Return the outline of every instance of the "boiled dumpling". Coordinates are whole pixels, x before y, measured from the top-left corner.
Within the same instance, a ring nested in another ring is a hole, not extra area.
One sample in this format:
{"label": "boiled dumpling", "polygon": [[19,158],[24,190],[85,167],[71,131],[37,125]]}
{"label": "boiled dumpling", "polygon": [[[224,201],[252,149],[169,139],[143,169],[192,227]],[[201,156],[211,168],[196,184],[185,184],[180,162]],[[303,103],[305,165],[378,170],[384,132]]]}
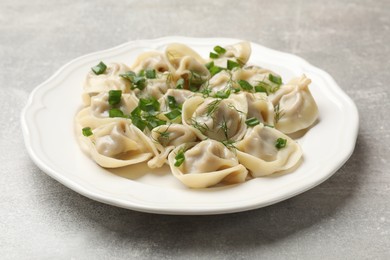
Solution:
{"label": "boiled dumpling", "polygon": [[253,177],[259,177],[271,174],[280,171],[289,169],[295,166],[299,161],[302,156],[302,152],[300,147],[294,140],[275,129],[271,127],[264,126],[263,124],[259,124],[249,130],[243,140],[235,144],[236,149],[237,147],[237,155],[239,162],[245,166],[250,172]]}
{"label": "boiled dumpling", "polygon": [[[112,107],[109,103],[109,92],[103,92],[91,98],[91,106],[90,106],[92,114],[96,117],[105,118],[105,117],[109,117],[109,111]],[[126,94],[121,94],[121,99],[118,105],[114,106],[119,109],[123,112],[123,113],[127,115],[131,113],[137,106],[139,101],[137,97],[132,93],[124,93]]]}
{"label": "boiled dumpling", "polygon": [[107,66],[107,68],[103,74],[97,75],[91,70],[87,75],[84,84],[84,92],[82,96],[83,101],[85,106],[90,105],[90,98],[102,92],[113,90],[121,90],[123,94],[130,92],[131,83],[127,80],[119,76],[120,75],[130,70],[125,64],[117,63],[112,63]]}
{"label": "boiled dumpling", "polygon": [[308,87],[311,82],[311,80],[304,75],[300,77],[292,79],[288,84],[284,85],[276,92],[269,97],[275,107],[275,127],[279,130],[286,134],[293,133],[311,126],[316,120],[318,116],[318,109],[315,101]]}
{"label": "boiled dumpling", "polygon": [[196,96],[189,99],[183,104],[183,108],[182,117],[183,123],[195,129],[198,136],[201,139],[209,138],[220,141],[234,141],[241,140],[246,131],[246,124],[245,124],[247,109],[247,104],[245,96],[231,94],[229,98],[225,99],[204,98],[199,96]]}
{"label": "boiled dumpling", "polygon": [[151,137],[156,147],[159,151],[160,155],[152,159],[147,165],[155,165],[151,168],[160,167],[167,162],[167,158],[169,153],[176,147],[183,144],[196,141],[197,137],[191,128],[187,126],[181,124],[177,124],[173,123],[168,125],[162,125],[155,128],[151,131]]}
{"label": "boiled dumpling", "polygon": [[174,87],[173,83],[170,77],[171,77],[169,73],[162,73],[164,74],[159,74],[157,78],[153,79],[147,79],[146,82],[146,87],[141,91],[137,91],[137,96],[147,98],[152,97],[156,99],[158,99],[162,97],[168,90],[169,89]]}
{"label": "boiled dumpling", "polygon": [[226,46],[223,48],[227,51],[218,58],[213,60],[215,66],[220,66],[218,67],[226,68],[227,66],[227,60],[232,60],[239,63],[241,65],[242,65],[246,64],[249,59],[251,52],[251,47],[250,43],[245,41],[246,42],[242,42],[235,44]]}
{"label": "boiled dumpling", "polygon": [[139,55],[134,63],[131,67],[134,72],[138,74],[141,70],[152,69],[156,70],[156,72],[160,72],[161,73],[170,71],[170,68],[168,63],[163,54],[163,53],[155,51],[148,51],[150,52],[141,53],[143,54]]}
{"label": "boiled dumpling", "polygon": [[247,118],[255,118],[259,120],[259,122],[261,122],[267,125],[271,125],[272,127],[274,120],[274,109],[273,105],[270,101],[265,93],[251,93],[245,92],[243,93],[238,94],[240,95],[244,95],[246,98],[248,106],[248,109]]}
{"label": "boiled dumpling", "polygon": [[[204,188],[215,185],[221,182],[228,183],[237,183],[244,182],[248,173],[247,169],[239,163],[234,153],[227,148],[220,142],[212,140],[206,140],[199,143],[186,144],[178,147],[173,150],[168,157],[169,165],[174,176],[187,186],[193,188]],[[181,165],[175,165],[177,156],[181,152],[184,160]]]}
{"label": "boiled dumpling", "polygon": [[134,164],[145,161],[158,154],[157,150],[154,145],[148,137],[134,125],[130,124],[128,120],[124,119],[116,119],[116,121],[99,127],[93,130],[93,135],[87,137],[81,136],[82,141],[88,146],[91,157],[100,165],[107,168],[115,168]]}

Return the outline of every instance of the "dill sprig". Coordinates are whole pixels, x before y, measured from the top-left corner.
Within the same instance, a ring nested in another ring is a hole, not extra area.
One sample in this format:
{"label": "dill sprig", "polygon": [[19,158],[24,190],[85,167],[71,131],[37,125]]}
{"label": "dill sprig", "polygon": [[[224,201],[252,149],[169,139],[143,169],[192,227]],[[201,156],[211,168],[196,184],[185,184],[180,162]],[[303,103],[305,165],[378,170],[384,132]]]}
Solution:
{"label": "dill sprig", "polygon": [[274,121],[276,125],[279,121],[284,115],[284,114],[283,110],[280,110],[280,107],[278,103],[274,108]]}

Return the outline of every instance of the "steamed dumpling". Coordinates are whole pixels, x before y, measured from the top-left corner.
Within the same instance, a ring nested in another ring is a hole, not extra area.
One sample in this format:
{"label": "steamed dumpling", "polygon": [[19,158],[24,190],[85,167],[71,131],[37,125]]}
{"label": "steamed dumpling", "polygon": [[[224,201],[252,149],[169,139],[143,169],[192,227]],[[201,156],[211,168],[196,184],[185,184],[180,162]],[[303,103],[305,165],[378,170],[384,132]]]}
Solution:
{"label": "steamed dumpling", "polygon": [[247,118],[254,118],[258,119],[261,123],[272,126],[274,121],[274,109],[273,105],[270,101],[265,93],[252,93],[244,92],[239,94],[245,96],[248,105],[248,109]]}
{"label": "steamed dumpling", "polygon": [[[239,163],[234,153],[232,152],[221,143],[213,140],[206,140],[199,143],[193,143],[189,145],[183,145],[178,147],[170,153],[168,159],[171,170],[174,176],[187,186],[193,188],[204,188],[215,185],[221,182],[230,183],[237,183],[244,182],[247,176],[248,171],[244,166]],[[180,166],[175,166],[176,159],[175,158],[179,152],[183,152],[185,160]]]}
{"label": "steamed dumpling", "polygon": [[130,91],[131,83],[127,80],[119,76],[120,75],[130,70],[125,64],[117,63],[112,63],[107,66],[107,68],[103,74],[97,75],[91,70],[87,75],[84,84],[84,92],[82,96],[84,104],[86,106],[90,105],[90,98],[102,92],[106,92],[110,90],[120,90],[124,93],[128,93]]}
{"label": "steamed dumpling", "polygon": [[[267,127],[262,124],[259,124],[249,130],[243,140],[235,144],[236,149],[237,147],[237,155],[239,162],[245,166],[250,172],[253,177],[259,177],[271,174],[280,171],[289,169],[295,166],[299,161],[302,156],[302,152],[300,147],[294,140],[275,129],[271,127]],[[284,147],[277,147],[278,139],[286,142]]]}
{"label": "steamed dumpling", "polygon": [[279,130],[286,134],[293,133],[311,126],[316,120],[318,116],[318,109],[315,101],[308,87],[311,82],[311,80],[304,75],[293,79],[287,84],[282,86],[277,92],[270,96],[270,99],[276,108],[275,121],[275,127]]}

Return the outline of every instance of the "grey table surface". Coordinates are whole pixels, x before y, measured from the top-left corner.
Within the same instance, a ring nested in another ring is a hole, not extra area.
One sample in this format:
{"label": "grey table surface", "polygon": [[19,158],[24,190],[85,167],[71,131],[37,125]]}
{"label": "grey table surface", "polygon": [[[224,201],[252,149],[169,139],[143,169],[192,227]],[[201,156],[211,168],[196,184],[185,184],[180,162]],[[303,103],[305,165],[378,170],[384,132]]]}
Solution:
{"label": "grey table surface", "polygon": [[[370,1],[280,1],[205,1],[88,1],[1,0],[0,7],[0,138],[0,259],[118,259],[125,258],[156,259],[187,258],[214,259],[390,259],[390,122],[389,118],[390,104],[390,0]],[[330,73],[346,93],[356,102],[360,115],[360,127],[355,150],[348,162],[328,180],[310,191],[272,206],[241,213],[211,216],[173,216],[142,213],[110,206],[88,199],[65,187],[42,172],[27,155],[21,131],[20,114],[32,90],[67,62],[81,55],[115,46],[130,40],[156,38],[170,35],[201,37],[228,37],[244,39],[275,49],[296,54]]]}

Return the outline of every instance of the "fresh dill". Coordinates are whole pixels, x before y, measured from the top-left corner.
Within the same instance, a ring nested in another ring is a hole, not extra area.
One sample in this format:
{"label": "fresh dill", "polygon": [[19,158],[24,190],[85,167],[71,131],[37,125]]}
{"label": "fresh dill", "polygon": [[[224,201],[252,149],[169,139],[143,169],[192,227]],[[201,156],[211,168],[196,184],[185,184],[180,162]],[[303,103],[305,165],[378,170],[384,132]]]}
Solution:
{"label": "fresh dill", "polygon": [[283,110],[280,110],[280,107],[278,103],[274,108],[274,121],[276,125],[279,121],[284,115],[284,114]]}

